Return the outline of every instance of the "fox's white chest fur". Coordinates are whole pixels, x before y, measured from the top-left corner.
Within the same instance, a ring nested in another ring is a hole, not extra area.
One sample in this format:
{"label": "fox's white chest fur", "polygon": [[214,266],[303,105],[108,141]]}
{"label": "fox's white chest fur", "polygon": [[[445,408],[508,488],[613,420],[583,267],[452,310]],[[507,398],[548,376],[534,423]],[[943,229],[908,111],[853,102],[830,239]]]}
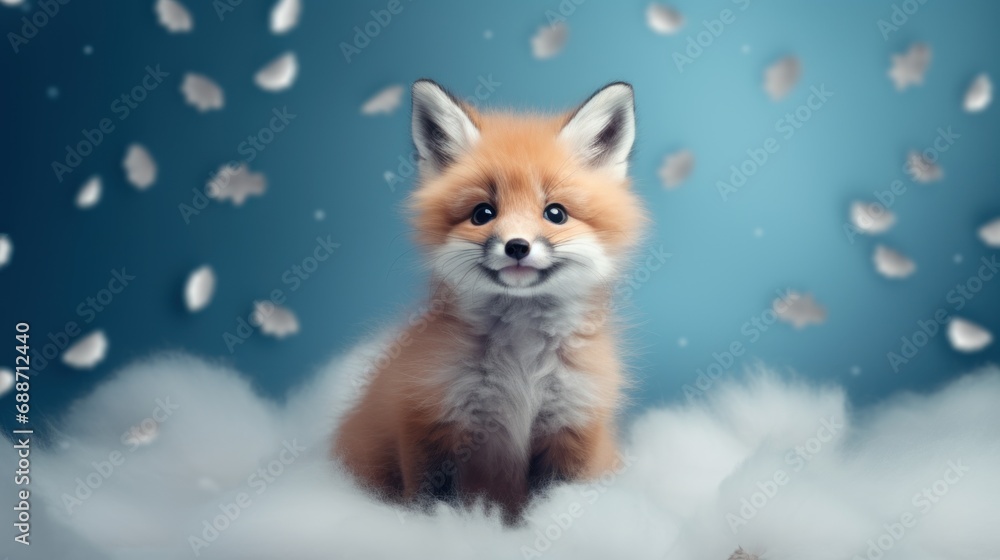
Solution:
{"label": "fox's white chest fur", "polygon": [[533,438],[551,434],[562,428],[584,426],[598,399],[589,375],[573,370],[560,359],[559,352],[564,345],[574,343],[573,334],[583,319],[583,310],[580,305],[550,297],[523,299],[492,297],[481,302],[473,311],[474,328],[461,343],[468,354],[442,370],[437,380],[445,389],[443,406],[447,421],[454,422],[468,430],[478,430],[485,426],[499,426],[497,443],[508,447],[512,452],[527,454]]}

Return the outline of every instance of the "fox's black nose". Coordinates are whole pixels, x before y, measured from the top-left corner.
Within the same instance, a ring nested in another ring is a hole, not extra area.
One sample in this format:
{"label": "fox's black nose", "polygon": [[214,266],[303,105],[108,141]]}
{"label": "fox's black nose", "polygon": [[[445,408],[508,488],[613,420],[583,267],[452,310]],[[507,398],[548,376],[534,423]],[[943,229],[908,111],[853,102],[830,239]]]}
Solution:
{"label": "fox's black nose", "polygon": [[522,259],[528,255],[530,251],[530,244],[526,239],[516,238],[508,241],[505,246],[505,252],[507,256],[518,260]]}

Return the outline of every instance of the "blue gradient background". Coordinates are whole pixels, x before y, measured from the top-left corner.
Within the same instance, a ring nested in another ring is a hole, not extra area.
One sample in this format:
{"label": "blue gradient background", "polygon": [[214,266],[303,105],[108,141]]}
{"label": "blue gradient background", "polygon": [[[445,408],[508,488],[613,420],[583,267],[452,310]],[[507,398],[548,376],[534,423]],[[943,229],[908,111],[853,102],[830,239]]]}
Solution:
{"label": "blue gradient background", "polygon": [[[926,390],[1000,356],[1000,344],[972,356],[956,353],[940,333],[896,374],[885,357],[946,303],[947,292],[977,272],[979,258],[994,253],[976,237],[976,228],[1000,214],[997,106],[972,116],[961,111],[961,96],[977,72],[1000,78],[1000,3],[929,1],[886,41],[875,23],[890,16],[892,1],[813,2],[755,1],[744,11],[731,1],[673,0],[688,26],[672,38],[656,35],[645,24],[646,1],[585,1],[566,18],[571,33],[564,52],[547,61],[533,59],[529,40],[558,1],[462,2],[410,1],[363,51],[347,63],[339,50],[385,1],[306,2],[301,26],[286,36],[271,36],[266,25],[271,2],[244,1],[221,21],[209,2],[185,1],[196,20],[193,34],[171,35],[157,24],[151,1],[69,2],[17,55],[4,46],[0,112],[5,133],[0,228],[15,242],[13,261],[0,272],[0,329],[10,333],[6,360],[13,363],[14,322],[29,321],[36,350],[68,321],[82,322],[75,308],[108,284],[111,269],[124,267],[138,278],[83,330],[104,329],[112,344],[107,359],[93,371],[73,371],[55,359],[32,382],[34,413],[51,417],[125,364],[157,351],[181,349],[230,364],[252,378],[260,391],[279,397],[326,360],[387,321],[412,309],[426,289],[401,211],[411,179],[389,188],[382,175],[410,154],[407,104],[390,116],[362,117],[360,104],[385,86],[429,76],[464,97],[473,96],[481,77],[501,83],[485,105],[567,110],[607,81],[624,80],[634,83],[640,124],[632,175],[655,223],[646,248],[662,247],[673,256],[630,299],[637,407],[683,398],[682,388],[736,340],[749,349],[731,371],[758,360],[818,381],[843,383],[857,403],[869,402],[901,390]],[[268,177],[268,192],[240,207],[214,202],[186,225],[178,210],[223,162],[239,158],[236,146],[268,123],[273,109],[283,107],[298,116],[250,165]],[[298,335],[280,341],[256,334],[230,354],[221,336],[274,288],[284,288],[303,328]],[[811,292],[829,313],[826,323],[799,331],[779,322],[752,345],[740,327],[769,307],[777,289]],[[899,223],[884,236],[848,241],[842,230],[851,200],[868,198],[902,178],[908,191],[892,205]],[[930,147],[940,126],[962,135],[941,160],[946,178],[930,185],[912,184],[901,170],[908,149]],[[930,43],[934,56],[924,85],[898,93],[886,75],[891,56],[916,41]],[[714,184],[772,135],[782,147],[728,202],[721,201]],[[74,172],[57,182],[50,163],[106,116],[117,128]],[[292,90],[275,94],[258,90],[251,78],[261,66],[286,50],[295,50],[302,70]],[[225,89],[225,110],[201,114],[185,104],[178,88],[187,71],[209,75]],[[185,312],[181,294],[187,273],[205,262],[214,266],[220,283],[212,304],[198,315]],[[764,68],[788,53],[802,60],[803,78],[786,99],[772,103],[761,87]],[[157,183],[143,193],[126,184],[120,160],[132,141],[146,145],[160,166]],[[670,56],[727,7],[737,19],[681,73]],[[289,292],[281,274],[312,253],[316,237],[328,235],[342,246],[297,291]],[[788,141],[774,131],[777,120],[807,100],[810,86],[824,84],[835,95]],[[917,261],[917,274],[902,282],[877,275],[871,261],[876,242],[897,248]],[[697,167],[683,187],[667,192],[655,174],[665,154],[685,147],[695,152]],[[171,75],[121,122],[109,106],[157,64]],[[961,314],[1000,333],[1000,287],[989,282]],[[102,176],[106,192],[97,208],[83,212],[72,205],[78,187],[94,173]],[[0,29],[16,32],[35,6],[0,9]]]}

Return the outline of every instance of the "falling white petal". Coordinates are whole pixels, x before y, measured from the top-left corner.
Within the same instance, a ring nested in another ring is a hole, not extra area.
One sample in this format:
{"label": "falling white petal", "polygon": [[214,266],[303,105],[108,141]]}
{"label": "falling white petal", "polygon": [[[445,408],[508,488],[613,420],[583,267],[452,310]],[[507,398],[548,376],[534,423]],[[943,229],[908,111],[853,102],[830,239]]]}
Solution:
{"label": "falling white petal", "polygon": [[260,325],[260,329],[264,333],[280,339],[290,335],[295,334],[299,331],[299,323],[297,318],[293,312],[287,308],[265,301],[255,301],[252,318],[255,323]]}
{"label": "falling white petal", "polygon": [[278,0],[270,14],[270,28],[272,33],[279,35],[289,32],[298,24],[302,8],[301,0]]}
{"label": "falling white petal", "polygon": [[658,172],[661,181],[666,188],[671,189],[678,186],[689,176],[693,169],[695,162],[693,154],[690,150],[685,149],[666,156]]}
{"label": "falling white petal", "polygon": [[403,86],[399,85],[392,85],[380,91],[364,103],[361,108],[361,113],[365,115],[390,114],[396,110],[400,105],[405,90]]}
{"label": "falling white petal", "polygon": [[851,220],[854,226],[859,230],[868,234],[877,234],[885,232],[895,223],[896,219],[894,214],[879,203],[868,203],[856,201],[851,205]]}
{"label": "falling white petal", "polygon": [[13,251],[13,245],[8,235],[4,234],[0,234],[0,268],[2,268],[9,264]]}
{"label": "falling white petal", "polygon": [[788,94],[798,81],[801,73],[801,66],[799,60],[793,56],[788,56],[776,62],[766,69],[764,89],[768,93],[772,100],[777,101],[783,98]]}
{"label": "falling white petal", "polygon": [[78,369],[92,369],[104,359],[108,349],[108,341],[103,331],[97,330],[83,337],[62,353],[62,361],[71,367]]}
{"label": "falling white petal", "polygon": [[1000,218],[997,218],[981,227],[978,232],[980,239],[987,245],[991,247],[1000,247]]}
{"label": "falling white petal", "polygon": [[646,12],[647,22],[650,28],[659,34],[670,35],[675,33],[685,24],[685,19],[681,13],[669,6],[654,2],[649,5]]}
{"label": "falling white petal", "polygon": [[876,268],[879,273],[888,278],[895,279],[902,279],[911,275],[916,269],[916,265],[911,259],[896,251],[881,245],[877,246],[873,257]]}
{"label": "falling white petal", "polygon": [[888,73],[897,90],[901,91],[912,85],[923,85],[924,77],[931,60],[931,49],[927,44],[915,43],[904,53],[891,56],[892,65]]}
{"label": "falling white petal", "polygon": [[919,152],[915,150],[909,152],[907,157],[906,170],[913,180],[922,183],[927,183],[939,180],[943,177],[943,172],[940,166],[926,158]]}
{"label": "falling white petal", "polygon": [[100,200],[102,192],[102,183],[99,176],[93,176],[85,182],[78,192],[75,202],[77,207],[81,209],[89,209],[96,205]]}
{"label": "falling white petal", "polygon": [[953,317],[949,322],[947,335],[952,347],[956,350],[968,353],[977,352],[985,348],[991,344],[993,339],[992,334],[987,330],[981,326],[961,318]]}
{"label": "falling white petal", "polygon": [[224,96],[222,88],[209,78],[200,74],[192,73],[187,73],[185,76],[181,86],[181,91],[184,96],[187,103],[193,106],[202,112],[220,109],[224,106]]}
{"label": "falling white petal", "polygon": [[15,385],[15,376],[12,370],[5,368],[0,368],[0,399]]}
{"label": "falling white petal", "polygon": [[17,6],[23,4],[23,0],[0,0],[0,4],[3,4],[9,6]]}
{"label": "falling white petal", "polygon": [[278,92],[290,88],[293,84],[297,76],[298,70],[298,64],[296,55],[292,52],[287,52],[270,62],[257,72],[254,78],[255,83],[263,90],[271,92]]}
{"label": "falling white petal", "polygon": [[260,196],[265,192],[267,185],[266,177],[261,173],[250,172],[246,163],[241,163],[234,167],[230,164],[224,164],[206,186],[206,192],[209,197],[218,200],[231,200],[235,206],[241,206],[249,196]]}
{"label": "falling white petal", "polygon": [[157,167],[155,162],[146,148],[139,144],[131,144],[127,149],[123,164],[126,174],[127,180],[134,186],[140,190],[144,190],[148,188],[155,182],[157,174]]}
{"label": "falling white petal", "polygon": [[192,272],[189,276],[185,286],[184,295],[185,303],[189,311],[193,312],[197,312],[205,308],[210,302],[214,294],[216,285],[216,276],[210,265],[203,265]]}
{"label": "falling white petal", "polygon": [[190,32],[193,28],[193,20],[191,15],[185,6],[176,0],[157,0],[155,8],[160,24],[172,33],[179,33]]}
{"label": "falling white petal", "polygon": [[563,49],[568,38],[568,26],[562,22],[558,22],[554,24],[540,27],[531,40],[533,55],[539,59],[547,59],[553,57]]}
{"label": "falling white petal", "polygon": [[987,74],[983,73],[975,78],[967,91],[964,101],[964,110],[971,113],[980,112],[984,110],[991,104],[992,98],[992,83]]}
{"label": "falling white petal", "polygon": [[802,294],[791,291],[783,298],[776,298],[772,303],[772,309],[779,319],[792,325],[797,329],[801,329],[810,324],[822,324],[826,318],[826,310],[816,302],[811,294]]}

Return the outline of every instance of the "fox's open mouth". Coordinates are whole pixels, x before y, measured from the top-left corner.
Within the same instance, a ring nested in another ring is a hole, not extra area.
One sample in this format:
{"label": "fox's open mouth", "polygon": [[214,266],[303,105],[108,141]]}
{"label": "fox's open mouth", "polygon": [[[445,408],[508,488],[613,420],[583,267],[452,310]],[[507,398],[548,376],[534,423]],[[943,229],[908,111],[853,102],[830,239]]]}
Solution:
{"label": "fox's open mouth", "polygon": [[538,286],[549,278],[556,267],[555,265],[542,269],[529,266],[517,265],[512,265],[496,270],[481,265],[487,276],[497,284],[506,287],[524,288]]}
{"label": "fox's open mouth", "polygon": [[511,276],[516,278],[521,277],[532,277],[538,274],[541,271],[537,268],[529,266],[517,265],[505,267],[497,271],[501,275]]}

